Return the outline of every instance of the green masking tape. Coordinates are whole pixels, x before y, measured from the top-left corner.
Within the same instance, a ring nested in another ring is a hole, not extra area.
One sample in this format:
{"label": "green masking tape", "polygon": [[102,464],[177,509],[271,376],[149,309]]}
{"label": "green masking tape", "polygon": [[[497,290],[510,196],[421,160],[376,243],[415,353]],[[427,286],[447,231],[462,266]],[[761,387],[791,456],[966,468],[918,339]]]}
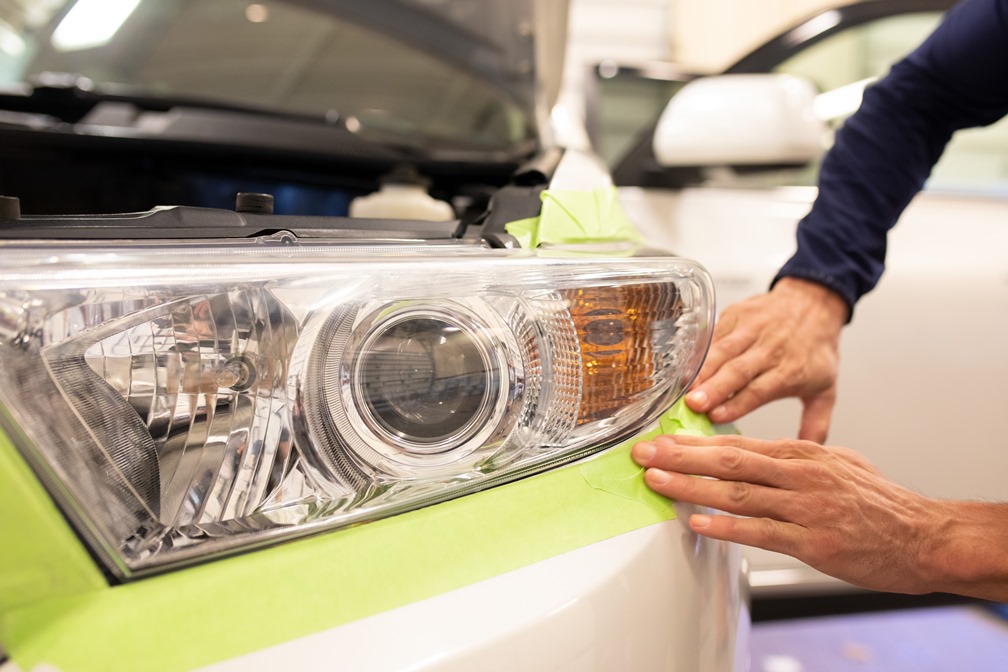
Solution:
{"label": "green masking tape", "polygon": [[[255,651],[477,582],[630,531],[676,517],[673,505],[643,486],[642,471],[629,457],[632,444],[665,431],[713,431],[705,419],[690,413],[681,403],[662,416],[659,426],[591,459],[437,505],[377,521],[109,588],[67,591],[64,596],[14,608],[0,615],[0,643],[25,671],[44,662],[64,672],[106,672],[117,669],[164,672],[189,669]],[[4,549],[10,549],[8,529],[0,531]]]}
{"label": "green masking tape", "polygon": [[[97,590],[107,587],[104,578],[34,474],[4,434],[0,430],[0,616],[18,605],[41,602],[54,597]],[[6,643],[0,635],[0,648]]]}
{"label": "green masking tape", "polygon": [[640,235],[628,219],[619,202],[615,187],[588,191],[558,190],[546,190],[541,193],[543,204],[540,216],[508,223],[505,227],[506,231],[518,239],[524,249],[532,249],[544,244],[551,245],[571,245],[612,241],[640,241]]}

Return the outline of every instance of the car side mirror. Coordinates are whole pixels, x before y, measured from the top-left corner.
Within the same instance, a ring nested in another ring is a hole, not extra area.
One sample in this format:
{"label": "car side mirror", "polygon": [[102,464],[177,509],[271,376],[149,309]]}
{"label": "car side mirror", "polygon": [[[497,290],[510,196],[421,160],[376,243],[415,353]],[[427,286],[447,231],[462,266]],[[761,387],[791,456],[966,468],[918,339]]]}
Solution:
{"label": "car side mirror", "polygon": [[653,137],[653,153],[659,165],[667,167],[760,166],[804,165],[818,158],[827,146],[829,131],[825,123],[815,115],[814,102],[817,92],[813,83],[803,77],[781,74],[735,74],[705,77],[689,82],[669,101],[658,122]]}

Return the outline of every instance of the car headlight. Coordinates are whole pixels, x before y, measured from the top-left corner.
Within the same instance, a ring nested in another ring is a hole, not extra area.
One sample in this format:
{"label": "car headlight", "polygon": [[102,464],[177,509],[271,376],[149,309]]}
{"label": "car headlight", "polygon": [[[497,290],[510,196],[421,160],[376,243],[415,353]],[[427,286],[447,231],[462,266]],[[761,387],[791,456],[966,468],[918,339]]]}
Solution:
{"label": "car headlight", "polygon": [[689,386],[708,347],[713,316],[713,287],[704,269],[680,258],[554,258],[523,251],[412,249],[260,241],[239,243],[105,245],[14,242],[0,244],[0,404],[3,423],[71,521],[111,572],[125,578],[283,539],[392,515],[539,472],[603,449],[652,423]]}

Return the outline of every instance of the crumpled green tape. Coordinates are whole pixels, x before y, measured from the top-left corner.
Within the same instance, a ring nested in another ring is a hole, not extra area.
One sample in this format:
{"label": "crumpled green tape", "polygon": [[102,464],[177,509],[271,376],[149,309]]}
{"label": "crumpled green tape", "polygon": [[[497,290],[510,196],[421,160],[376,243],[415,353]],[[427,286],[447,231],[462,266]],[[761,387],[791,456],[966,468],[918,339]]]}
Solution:
{"label": "crumpled green tape", "polygon": [[719,432],[706,415],[696,413],[689,409],[681,398],[671,409],[661,416],[659,422],[662,434],[685,434],[695,436],[710,436]]}
{"label": "crumpled green tape", "polygon": [[[672,501],[656,493],[646,486],[642,477],[644,469],[633,461],[628,451],[610,451],[582,465],[581,471],[586,481],[593,487],[627,499],[637,500],[647,505],[666,519],[672,519],[677,516]],[[681,399],[674,406],[661,416],[657,428],[634,441],[647,440],[662,434],[685,434],[699,436],[709,436],[720,432],[706,416],[692,412]]]}
{"label": "crumpled green tape", "polygon": [[543,205],[539,216],[509,223],[504,227],[508,233],[518,239],[524,249],[533,249],[544,244],[556,245],[594,243],[610,241],[641,241],[641,236],[628,218],[620,205],[615,187],[586,191],[564,190],[545,190],[540,194]]}

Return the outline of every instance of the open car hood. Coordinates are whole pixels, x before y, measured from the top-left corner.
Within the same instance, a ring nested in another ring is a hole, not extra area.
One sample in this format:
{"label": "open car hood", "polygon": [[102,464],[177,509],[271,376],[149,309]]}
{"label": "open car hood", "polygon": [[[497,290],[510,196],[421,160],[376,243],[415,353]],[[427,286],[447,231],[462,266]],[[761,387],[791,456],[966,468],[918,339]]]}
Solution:
{"label": "open car hood", "polygon": [[324,120],[394,143],[467,145],[512,150],[532,140],[545,141],[549,111],[558,96],[566,34],[568,0],[277,0],[261,3],[166,3],[156,0],[55,2],[42,9],[27,0],[14,0],[0,9],[0,45],[18,47],[0,51],[0,87],[5,90],[80,87],[93,96],[133,96],[134,101],[161,99],[188,106],[201,102]]}

